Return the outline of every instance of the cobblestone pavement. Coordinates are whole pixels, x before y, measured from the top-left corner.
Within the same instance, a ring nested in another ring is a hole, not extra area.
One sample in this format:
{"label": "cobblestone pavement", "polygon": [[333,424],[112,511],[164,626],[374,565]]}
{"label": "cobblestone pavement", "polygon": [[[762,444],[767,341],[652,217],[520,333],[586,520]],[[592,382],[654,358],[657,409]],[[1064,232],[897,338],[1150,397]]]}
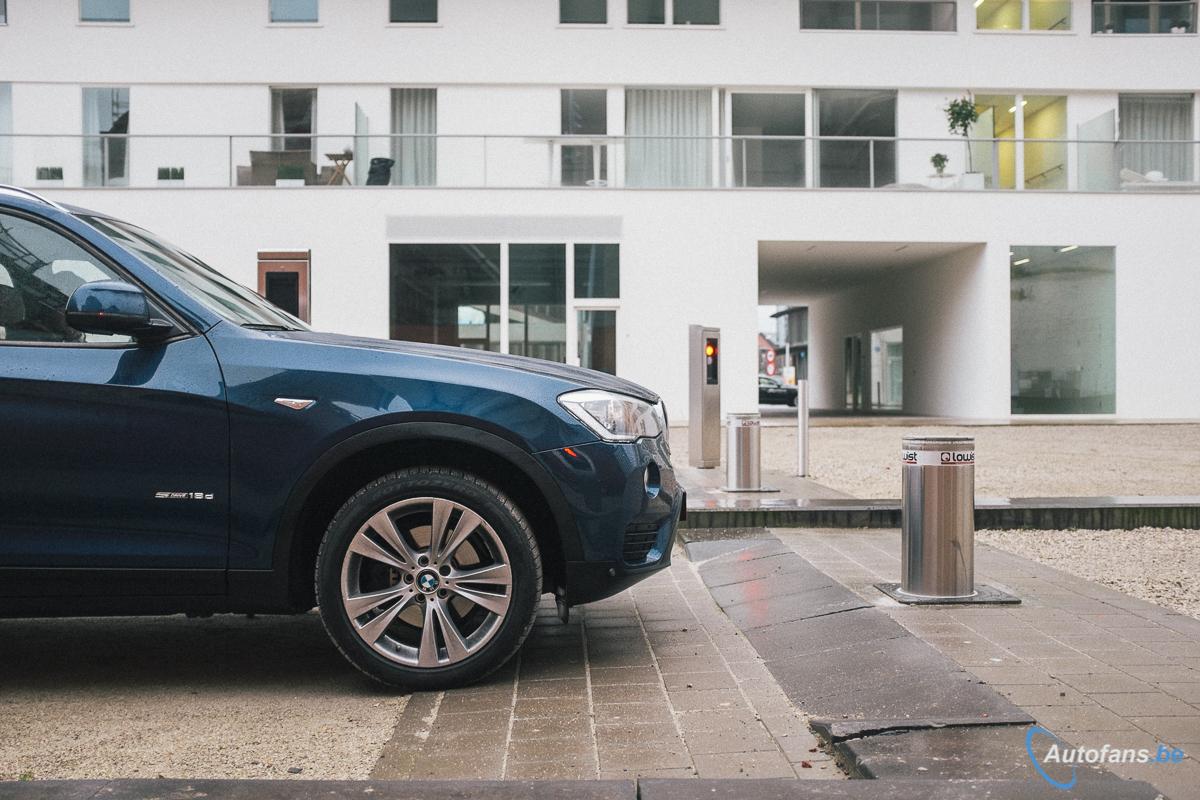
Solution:
{"label": "cobblestone pavement", "polygon": [[747,642],[719,610],[679,550],[673,567],[613,598],[573,610],[570,625],[558,622],[551,603],[544,603],[534,629],[515,662],[483,684],[462,690],[413,695],[373,773],[372,778],[562,779],[660,777],[739,777],[838,778],[842,776],[810,731],[803,715],[791,705]]}
{"label": "cobblestone pavement", "polygon": [[904,607],[881,594],[872,584],[900,579],[898,531],[776,530],[774,534],[814,565],[891,614],[901,624],[989,684],[1066,741],[1075,746],[1156,749],[1159,743],[1181,748],[1189,755],[1181,765],[1106,765],[1118,775],[1148,781],[1172,798],[1200,797],[1200,620],[1185,616],[1029,560],[985,546],[976,546],[976,580],[1009,590],[1023,599],[1020,606],[972,607]]}

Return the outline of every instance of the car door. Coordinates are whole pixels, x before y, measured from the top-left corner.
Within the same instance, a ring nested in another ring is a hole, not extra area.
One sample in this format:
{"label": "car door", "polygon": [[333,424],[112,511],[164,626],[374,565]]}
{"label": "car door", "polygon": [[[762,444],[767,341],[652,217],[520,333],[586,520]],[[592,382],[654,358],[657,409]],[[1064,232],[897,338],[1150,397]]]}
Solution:
{"label": "car door", "polygon": [[[224,389],[217,361],[207,338],[185,332],[165,342],[141,346],[127,337],[84,335],[65,324],[67,298],[81,284],[98,280],[132,280],[122,270],[63,229],[19,211],[0,210],[0,597],[213,595],[223,593],[228,541],[229,432]],[[169,311],[152,299],[158,314],[169,317]]]}

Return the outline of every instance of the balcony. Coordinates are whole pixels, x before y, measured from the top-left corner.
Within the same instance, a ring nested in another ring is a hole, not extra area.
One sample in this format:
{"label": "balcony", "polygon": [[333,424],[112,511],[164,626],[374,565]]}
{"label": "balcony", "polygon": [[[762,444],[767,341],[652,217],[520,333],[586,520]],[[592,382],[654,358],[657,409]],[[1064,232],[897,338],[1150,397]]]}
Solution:
{"label": "balcony", "polygon": [[[938,191],[1200,192],[1200,141],[1084,141],[1059,139],[739,136],[709,137],[507,136],[435,135],[353,136],[19,135],[0,136],[0,179],[35,188],[217,188],[240,187],[372,188],[545,189],[596,191],[619,189],[765,190],[770,189],[856,189]],[[937,173],[931,162],[935,154],[947,157],[942,173]]]}
{"label": "balcony", "polygon": [[1151,0],[1134,1],[1120,0],[1094,0],[1092,8],[1093,18],[1092,33],[1107,34],[1183,34],[1196,32],[1196,2],[1192,0],[1183,2]]}

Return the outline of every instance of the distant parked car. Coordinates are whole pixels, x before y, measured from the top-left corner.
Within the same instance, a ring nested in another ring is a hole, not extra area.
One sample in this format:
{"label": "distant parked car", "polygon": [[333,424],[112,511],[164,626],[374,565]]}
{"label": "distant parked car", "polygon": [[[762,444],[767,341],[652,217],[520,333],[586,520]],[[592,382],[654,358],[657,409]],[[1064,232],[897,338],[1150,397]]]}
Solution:
{"label": "distant parked car", "polygon": [[759,404],[785,404],[791,406],[796,406],[798,391],[796,386],[786,385],[779,378],[760,374],[758,391],[759,395]]}

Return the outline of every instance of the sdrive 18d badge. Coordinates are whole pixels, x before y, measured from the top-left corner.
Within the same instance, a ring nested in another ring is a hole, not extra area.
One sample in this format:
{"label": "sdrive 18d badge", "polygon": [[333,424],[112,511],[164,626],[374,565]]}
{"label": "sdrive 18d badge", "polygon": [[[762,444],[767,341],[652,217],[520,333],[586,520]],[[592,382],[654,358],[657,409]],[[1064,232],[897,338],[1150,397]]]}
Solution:
{"label": "sdrive 18d badge", "polygon": [[214,499],[214,494],[210,492],[188,492],[166,491],[159,491],[154,494],[155,499],[184,500],[199,500],[210,501]]}

